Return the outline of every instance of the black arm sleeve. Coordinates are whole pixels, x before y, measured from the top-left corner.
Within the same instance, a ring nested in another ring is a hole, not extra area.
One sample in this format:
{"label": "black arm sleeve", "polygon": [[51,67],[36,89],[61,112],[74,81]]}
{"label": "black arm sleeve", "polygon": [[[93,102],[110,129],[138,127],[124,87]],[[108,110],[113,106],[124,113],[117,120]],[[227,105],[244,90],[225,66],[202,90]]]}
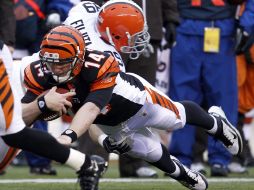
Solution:
{"label": "black arm sleeve", "polygon": [[24,129],[17,133],[12,134],[4,136],[2,136],[2,138],[7,145],[24,150],[29,151],[52,160],[62,163],[66,162],[68,158],[70,153],[70,149],[68,147],[61,144],[52,136],[48,133],[37,129],[27,128],[26,126]]}
{"label": "black arm sleeve", "polygon": [[37,95],[28,90],[22,99],[21,98],[21,103],[29,103],[33,101],[37,98]]}
{"label": "black arm sleeve", "polygon": [[94,91],[90,93],[84,102],[84,103],[89,102],[91,102],[95,104],[101,109],[105,106],[107,105],[107,104],[110,100],[112,95],[113,89],[115,87],[110,87],[112,88],[107,88]]}

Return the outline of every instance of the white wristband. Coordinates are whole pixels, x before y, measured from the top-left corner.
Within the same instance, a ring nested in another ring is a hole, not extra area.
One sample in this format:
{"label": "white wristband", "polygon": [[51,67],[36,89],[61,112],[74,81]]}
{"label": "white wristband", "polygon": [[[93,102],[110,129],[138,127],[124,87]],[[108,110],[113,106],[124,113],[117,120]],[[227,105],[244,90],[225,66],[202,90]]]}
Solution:
{"label": "white wristband", "polygon": [[106,134],[103,134],[99,136],[98,138],[98,142],[103,148],[103,142],[107,136]]}

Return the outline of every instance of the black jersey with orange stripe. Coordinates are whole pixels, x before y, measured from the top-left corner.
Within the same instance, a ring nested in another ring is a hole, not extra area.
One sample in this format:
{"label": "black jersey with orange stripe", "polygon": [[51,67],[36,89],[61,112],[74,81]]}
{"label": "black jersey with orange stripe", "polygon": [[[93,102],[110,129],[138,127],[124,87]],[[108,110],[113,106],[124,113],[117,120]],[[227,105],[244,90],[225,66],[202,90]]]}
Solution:
{"label": "black jersey with orange stripe", "polygon": [[[58,84],[57,87],[73,90],[75,90],[76,94],[72,99],[72,105],[73,103],[72,112],[75,114],[84,103],[89,102],[95,103],[101,110],[101,114],[96,119],[94,123],[99,124],[114,126],[126,120],[138,112],[143,105],[146,99],[146,94],[144,86],[139,79],[131,75],[121,72],[117,60],[109,54],[91,50],[87,50],[85,56],[85,61],[80,73],[72,80],[66,83]],[[28,90],[22,99],[22,103],[28,103],[33,101],[37,96],[53,87],[55,82],[52,76],[46,76],[41,70],[39,60],[30,64],[25,71],[25,84]]]}
{"label": "black jersey with orange stripe", "polygon": [[33,101],[39,95],[55,86],[76,91],[76,94],[73,98],[73,109],[74,113],[86,102],[91,102],[95,103],[98,107],[103,108],[109,101],[112,95],[113,88],[115,85],[115,80],[117,75],[120,71],[118,63],[113,56],[107,53],[91,50],[86,49],[85,61],[80,73],[72,80],[65,83],[57,84],[51,75],[43,72],[40,65],[40,61],[36,61],[27,66],[25,70],[24,79],[24,83],[27,89],[27,93],[25,95],[22,99],[22,103],[28,103]]}

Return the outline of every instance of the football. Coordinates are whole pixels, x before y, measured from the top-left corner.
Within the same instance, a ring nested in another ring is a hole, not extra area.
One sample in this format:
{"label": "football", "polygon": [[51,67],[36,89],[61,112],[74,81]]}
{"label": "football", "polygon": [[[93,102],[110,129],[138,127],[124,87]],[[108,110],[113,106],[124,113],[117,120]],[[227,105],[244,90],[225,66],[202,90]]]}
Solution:
{"label": "football", "polygon": [[[56,91],[57,92],[61,94],[63,94],[71,91],[69,89],[61,88],[57,88]],[[70,96],[66,99],[71,102],[72,102],[72,96]]]}
{"label": "football", "polygon": [[[42,113],[38,116],[36,120],[38,120],[51,121],[56,119],[60,117],[61,115],[60,116],[59,112],[55,111],[49,111],[46,113]],[[69,92],[69,90],[67,89],[61,88],[57,88],[56,91],[57,92],[61,94],[63,94]],[[72,102],[72,98],[71,96],[66,99],[71,102]],[[48,92],[46,90],[46,92],[44,94]],[[68,107],[65,108],[68,109]]]}

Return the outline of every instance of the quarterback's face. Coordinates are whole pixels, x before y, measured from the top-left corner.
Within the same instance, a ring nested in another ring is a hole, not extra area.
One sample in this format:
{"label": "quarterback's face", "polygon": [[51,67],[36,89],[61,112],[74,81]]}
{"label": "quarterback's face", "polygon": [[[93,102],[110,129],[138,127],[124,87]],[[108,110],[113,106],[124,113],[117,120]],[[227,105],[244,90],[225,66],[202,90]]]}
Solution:
{"label": "quarterback's face", "polygon": [[60,77],[62,77],[66,75],[71,69],[71,63],[68,63],[64,64],[60,64],[62,65],[58,64],[50,64],[50,68],[51,72]]}

